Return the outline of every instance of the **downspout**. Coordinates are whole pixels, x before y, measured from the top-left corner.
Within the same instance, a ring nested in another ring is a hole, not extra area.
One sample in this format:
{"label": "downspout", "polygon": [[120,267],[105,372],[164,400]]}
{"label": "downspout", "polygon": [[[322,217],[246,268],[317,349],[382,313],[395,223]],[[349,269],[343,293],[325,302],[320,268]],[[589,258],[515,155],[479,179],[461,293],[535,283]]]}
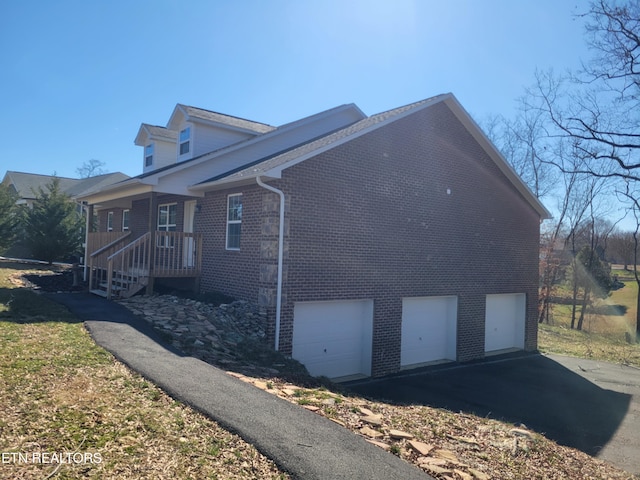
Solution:
{"label": "downspout", "polygon": [[276,296],[276,312],[275,335],[275,341],[274,348],[277,352],[279,349],[279,340],[280,330],[281,312],[282,290],[282,281],[284,232],[285,197],[283,192],[276,188],[263,183],[260,177],[258,175],[256,179],[258,185],[279,195],[280,199],[278,251],[277,291]]}

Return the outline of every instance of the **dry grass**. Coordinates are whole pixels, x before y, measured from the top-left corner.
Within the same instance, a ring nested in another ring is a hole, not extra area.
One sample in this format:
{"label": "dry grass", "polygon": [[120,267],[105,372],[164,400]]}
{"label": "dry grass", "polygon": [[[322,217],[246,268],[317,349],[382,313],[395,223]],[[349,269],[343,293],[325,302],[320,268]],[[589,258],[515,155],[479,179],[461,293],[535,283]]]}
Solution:
{"label": "dry grass", "polygon": [[[100,465],[64,466],[56,472],[58,478],[287,478],[253,448],[192,410],[172,400],[156,387],[116,362],[103,350],[95,346],[82,327],[59,310],[51,310],[45,315],[29,302],[21,301],[15,294],[8,308],[0,282],[0,311],[4,300],[5,312],[0,312],[0,404],[12,406],[0,415],[0,451],[71,450],[101,453],[104,460]],[[286,383],[277,378],[268,380],[243,377],[245,381],[326,417],[359,435],[369,438],[378,436],[382,446],[439,479],[632,479],[636,477],[574,449],[563,447],[533,432],[522,435],[513,432],[514,426],[494,420],[423,406],[401,406],[372,401],[321,388],[310,389]],[[54,466],[0,465],[2,478],[43,478],[53,470]],[[17,315],[16,302],[38,319],[58,319],[44,323],[22,323],[5,318]],[[420,455],[406,439],[393,439],[393,430],[407,432],[427,450]],[[368,423],[364,418],[370,414],[379,419],[379,425]]]}
{"label": "dry grass", "polygon": [[[14,270],[5,264],[0,269],[0,419],[0,452],[5,454],[0,465],[0,479],[84,478],[125,479],[203,479],[288,478],[273,463],[257,452],[255,448],[188,407],[175,401],[155,386],[129,370],[93,342],[82,325],[63,308],[25,289],[19,289]],[[78,462],[35,464],[33,454],[42,452],[50,456],[55,452]],[[69,452],[83,455],[67,457]]]}
{"label": "dry grass", "polygon": [[[274,379],[269,380],[240,377],[245,381],[250,382],[262,389],[333,420],[356,434],[371,439],[378,434],[380,444],[393,453],[423,469],[436,479],[477,480],[498,479],[632,479],[636,477],[575,449],[561,446],[539,434],[520,429],[513,430],[516,426],[495,420],[424,406],[398,406],[351,396],[321,388],[313,389],[303,388]],[[410,434],[414,440],[423,443],[428,452],[425,456],[412,447],[409,440],[392,438],[395,430]],[[372,425],[365,420],[372,414],[380,419],[380,425]]]}
{"label": "dry grass", "polygon": [[613,273],[618,275],[620,280],[625,284],[623,288],[613,291],[610,296],[597,302],[595,313],[586,314],[584,328],[581,332],[570,328],[571,309],[569,305],[554,305],[551,324],[539,324],[539,350],[548,353],[555,353],[631,365],[640,366],[640,345],[631,341],[635,335],[636,303],[638,288],[632,273],[616,268]]}

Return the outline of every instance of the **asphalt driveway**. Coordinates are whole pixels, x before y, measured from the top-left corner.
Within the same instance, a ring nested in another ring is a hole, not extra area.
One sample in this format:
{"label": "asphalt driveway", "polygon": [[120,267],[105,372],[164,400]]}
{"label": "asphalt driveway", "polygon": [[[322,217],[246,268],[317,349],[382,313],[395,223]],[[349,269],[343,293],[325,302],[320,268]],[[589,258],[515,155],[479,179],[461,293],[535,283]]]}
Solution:
{"label": "asphalt driveway", "polygon": [[609,462],[631,473],[640,475],[640,369],[621,365],[553,355],[526,355],[513,358],[491,360],[475,364],[428,368],[383,379],[351,383],[348,387],[359,394],[378,399],[384,399],[393,403],[426,405],[471,413],[524,425],[561,444],[573,447]]}

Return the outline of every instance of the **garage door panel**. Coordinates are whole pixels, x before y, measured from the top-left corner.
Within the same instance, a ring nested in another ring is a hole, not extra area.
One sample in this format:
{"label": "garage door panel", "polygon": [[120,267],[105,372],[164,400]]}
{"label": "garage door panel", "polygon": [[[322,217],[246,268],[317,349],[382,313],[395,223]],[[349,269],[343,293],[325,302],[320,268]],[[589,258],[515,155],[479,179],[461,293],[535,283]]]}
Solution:
{"label": "garage door panel", "polygon": [[403,299],[402,321],[401,366],[406,366],[442,360],[455,360],[456,356],[457,297],[450,296],[442,297],[412,297]]}
{"label": "garage door panel", "polygon": [[526,295],[520,294],[503,294],[487,295],[486,299],[485,322],[485,351],[488,352],[515,348],[520,349],[524,349],[524,331],[526,312]]}
{"label": "garage door panel", "polygon": [[311,374],[315,376],[323,375],[332,378],[360,374],[371,375],[371,361],[373,314],[373,300],[355,300],[351,301],[299,302],[294,305],[293,357],[305,365]]}

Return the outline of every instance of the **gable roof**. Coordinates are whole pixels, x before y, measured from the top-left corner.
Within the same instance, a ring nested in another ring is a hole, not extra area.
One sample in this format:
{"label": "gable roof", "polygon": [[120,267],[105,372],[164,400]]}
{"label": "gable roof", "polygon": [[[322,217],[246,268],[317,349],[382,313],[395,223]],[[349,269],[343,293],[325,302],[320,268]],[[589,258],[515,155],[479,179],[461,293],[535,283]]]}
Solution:
{"label": "gable roof", "polygon": [[177,104],[167,124],[167,128],[173,127],[174,131],[177,127],[176,124],[177,116],[181,114],[188,121],[199,121],[210,124],[219,125],[256,134],[261,134],[266,133],[275,129],[273,126],[266,124],[203,109],[181,104]]}
{"label": "gable roof", "polygon": [[[353,119],[348,123],[354,123],[367,116],[353,103],[338,106],[282,125],[264,134],[253,137],[192,158],[184,161],[171,164],[143,173],[119,183],[111,185],[103,189],[102,193],[121,191],[129,188],[136,189],[143,185],[155,185],[160,177],[165,177],[206,162],[217,159],[225,155],[233,155],[242,153],[243,149],[247,149],[262,142],[266,142],[281,134],[309,124],[321,119],[336,116],[345,115]],[[299,144],[288,145],[286,149],[291,149]],[[248,165],[245,161],[242,166]]]}
{"label": "gable roof", "polygon": [[164,127],[142,123],[134,142],[137,145],[144,146],[145,141],[145,137],[155,139],[159,139],[171,142],[176,142],[179,134],[175,131]]}
{"label": "gable roof", "polygon": [[[182,179],[181,192],[165,192],[189,195],[204,195],[205,191],[227,188],[233,185],[255,183],[258,176],[264,180],[281,178],[282,171],[299,163],[407,116],[441,103],[445,104],[505,176],[542,219],[551,218],[550,213],[535,196],[471,117],[450,92],[429,98],[367,117],[355,104],[343,105],[276,128],[268,126],[268,131],[232,145],[174,164],[151,171],[101,189],[98,198],[104,201],[126,195],[152,191],[165,191],[157,185],[164,178]],[[349,112],[350,121],[330,131],[318,131],[316,137],[296,140],[292,138],[288,143],[280,144],[278,151],[273,149],[267,154],[255,155],[255,146],[268,141],[288,129],[303,125],[311,119],[320,118],[324,115],[333,115],[337,112]],[[191,114],[211,119],[223,117],[227,119],[245,120],[178,104],[172,117],[178,112],[185,115]],[[226,165],[228,169],[213,168],[214,174],[208,178],[198,178],[208,170],[198,166],[231,158],[234,162],[211,163],[211,165]],[[185,184],[185,178],[191,178],[191,184]]]}
{"label": "gable roof", "polygon": [[[401,107],[370,116],[347,127],[291,149],[283,151],[268,158],[260,159],[245,166],[205,180],[194,186],[196,190],[212,186],[217,182],[224,180],[231,182],[247,177],[252,178],[263,175],[279,178],[281,171],[292,166],[297,163],[343,143],[373,129],[381,123],[399,116],[404,113],[413,111],[418,107],[435,101],[442,96],[436,96]],[[280,170],[276,175],[275,170]]]}
{"label": "gable roof", "polygon": [[371,116],[345,128],[295,148],[253,162],[243,167],[234,169],[191,186],[192,191],[200,191],[221,188],[233,183],[247,183],[257,177],[280,178],[282,171],[300,162],[340,145],[422,109],[444,102],[518,191],[543,219],[551,218],[551,214],[524,182],[453,95],[448,93],[432,97]]}
{"label": "gable roof", "polygon": [[[7,171],[3,180],[3,184],[11,185],[20,199],[35,199],[39,189],[44,187],[51,182],[54,176],[28,173],[13,171]],[[57,177],[60,183],[60,187],[63,191],[74,186],[78,180],[66,177]]]}

